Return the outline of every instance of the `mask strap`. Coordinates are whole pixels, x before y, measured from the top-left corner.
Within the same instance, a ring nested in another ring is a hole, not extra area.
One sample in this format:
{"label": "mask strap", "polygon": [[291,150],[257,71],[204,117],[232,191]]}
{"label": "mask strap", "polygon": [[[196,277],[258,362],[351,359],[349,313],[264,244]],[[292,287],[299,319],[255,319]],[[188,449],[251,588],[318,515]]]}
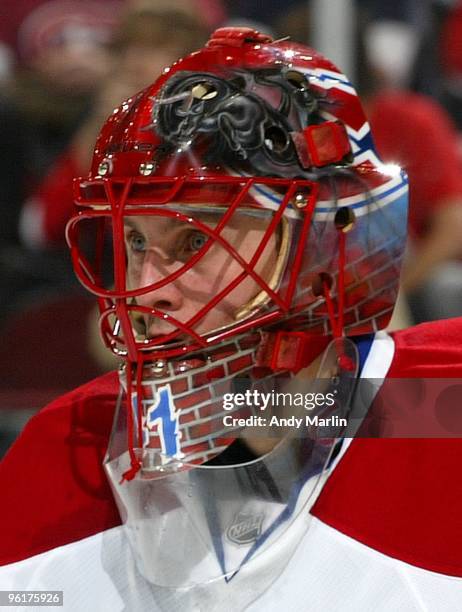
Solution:
{"label": "mask strap", "polygon": [[326,280],[323,281],[323,290],[332,331],[334,338],[339,338],[343,336],[344,330],[344,313],[345,291],[345,274],[346,252],[346,235],[343,229],[338,229],[339,251],[338,259],[337,304],[337,316],[335,313],[334,302],[330,293],[330,287]]}

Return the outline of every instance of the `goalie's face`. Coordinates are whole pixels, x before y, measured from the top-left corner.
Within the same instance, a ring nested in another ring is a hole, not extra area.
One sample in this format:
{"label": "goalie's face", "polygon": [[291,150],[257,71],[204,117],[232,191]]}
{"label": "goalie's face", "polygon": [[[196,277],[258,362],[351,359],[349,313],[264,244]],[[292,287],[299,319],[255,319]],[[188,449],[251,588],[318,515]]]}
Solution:
{"label": "goalie's face", "polygon": [[[259,217],[244,212],[233,216],[220,232],[220,242],[213,238],[206,231],[216,229],[223,215],[218,212],[200,212],[192,214],[188,220],[154,215],[126,217],[124,223],[124,239],[127,258],[127,284],[130,290],[142,290],[135,299],[137,305],[142,307],[143,313],[135,316],[137,331],[150,339],[155,338],[162,345],[162,337],[173,333],[177,341],[185,335],[174,321],[193,329],[196,334],[204,335],[232,324],[248,315],[258,302],[265,301],[267,296],[258,283],[245,272],[233,253],[237,253],[247,264],[253,261],[257,245],[261,245],[270,221],[270,215]],[[269,284],[274,274],[277,260],[277,237],[273,234],[268,236],[266,244],[254,267],[255,272]],[[219,300],[201,316],[197,316],[212,299],[221,296]],[[194,257],[194,265],[188,265]]]}

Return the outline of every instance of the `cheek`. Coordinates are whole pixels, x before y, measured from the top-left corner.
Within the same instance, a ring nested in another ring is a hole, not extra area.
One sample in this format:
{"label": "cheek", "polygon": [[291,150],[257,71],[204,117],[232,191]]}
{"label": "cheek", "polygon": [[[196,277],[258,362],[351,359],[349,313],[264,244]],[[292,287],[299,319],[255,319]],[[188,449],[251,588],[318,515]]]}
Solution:
{"label": "cheek", "polygon": [[[240,263],[220,246],[213,247],[195,271],[197,286],[202,286],[207,292],[209,298],[224,290],[237,278],[244,273],[244,277],[234,289],[228,293],[216,307],[236,310],[263,290],[260,284],[246,273]],[[251,267],[266,283],[270,283],[277,262],[276,238],[272,235],[260,257]],[[237,250],[242,258],[248,263],[250,263],[263,236],[260,231],[250,231],[245,234],[245,239],[239,242]]]}
{"label": "cheek", "polygon": [[131,288],[135,288],[140,285],[141,275],[141,270],[140,266],[136,266],[134,262],[128,258],[126,268],[126,281],[127,285]]}
{"label": "cheek", "polygon": [[[184,305],[184,316],[188,319],[209,303],[211,299],[215,297],[226,289],[242,271],[241,265],[226,251],[220,246],[214,246],[192,269],[185,273],[178,285],[185,298]],[[223,296],[219,302],[206,313],[198,325],[198,331],[205,332],[235,322],[235,314],[242,302],[241,300],[247,301],[255,290],[255,284],[252,280],[249,286],[248,280],[244,279],[237,287]]]}
{"label": "cheek", "polygon": [[[277,245],[275,236],[271,235],[263,250],[256,261],[251,265],[251,269],[267,283],[270,281],[277,259]],[[262,231],[256,230],[252,230],[247,232],[238,249],[240,254],[244,260],[248,263],[252,261],[262,241],[263,237]],[[261,288],[254,280],[248,277],[249,281],[253,282],[256,287]],[[242,269],[236,261],[235,263],[236,266]]]}
{"label": "cheek", "polygon": [[126,270],[126,283],[128,290],[137,289],[145,287],[145,286],[158,280],[157,275],[152,275],[151,265],[145,261],[142,257],[137,257],[132,255],[127,261]]}

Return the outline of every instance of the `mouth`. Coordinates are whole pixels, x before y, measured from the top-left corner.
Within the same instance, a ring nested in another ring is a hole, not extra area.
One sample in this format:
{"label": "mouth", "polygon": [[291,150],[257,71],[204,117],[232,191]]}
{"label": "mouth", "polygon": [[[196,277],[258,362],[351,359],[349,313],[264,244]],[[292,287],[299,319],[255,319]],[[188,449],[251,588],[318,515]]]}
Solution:
{"label": "mouth", "polygon": [[147,334],[146,339],[150,342],[154,341],[155,346],[158,348],[175,348],[183,345],[187,342],[189,337],[187,334],[183,333],[178,334],[175,338],[172,338],[168,340],[163,340],[168,336],[173,332],[166,334]]}
{"label": "mouth", "polygon": [[[156,344],[169,345],[176,344],[182,340],[186,340],[187,336],[177,328],[170,324],[158,319],[153,320],[151,316],[148,321],[143,315],[139,314],[132,317],[133,327],[140,340],[144,340],[150,342],[154,340]],[[175,337],[165,342],[161,340],[176,333],[175,332],[179,333]],[[160,327],[162,331],[159,330]]]}

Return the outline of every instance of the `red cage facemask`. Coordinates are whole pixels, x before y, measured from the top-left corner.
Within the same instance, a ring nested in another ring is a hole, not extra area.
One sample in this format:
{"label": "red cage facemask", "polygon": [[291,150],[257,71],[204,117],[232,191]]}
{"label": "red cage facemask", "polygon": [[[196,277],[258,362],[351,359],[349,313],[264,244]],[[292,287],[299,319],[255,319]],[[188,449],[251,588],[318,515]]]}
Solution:
{"label": "red cage facemask", "polygon": [[[308,364],[333,336],[367,333],[387,325],[396,297],[398,270],[404,246],[407,189],[406,176],[395,168],[383,167],[376,156],[365,117],[353,87],[334,65],[311,49],[288,43],[273,43],[268,37],[249,30],[219,30],[204,49],[174,64],[154,85],[119,107],[106,123],[97,142],[91,175],[75,182],[78,213],[69,223],[68,237],[76,273],[83,284],[100,298],[102,335],[108,347],[128,360],[123,382],[136,413],[129,424],[132,447],[158,445],[166,456],[192,456],[202,463],[229,443],[215,423],[219,404],[235,376],[285,376]],[[159,405],[169,412],[172,445],[169,449],[164,435],[167,422],[157,420]],[[197,405],[206,407],[207,416],[187,410]],[[137,469],[142,461],[133,453],[132,463]],[[191,423],[203,427],[190,433]]]}
{"label": "red cage facemask", "polygon": [[[296,294],[318,187],[310,181],[277,179],[267,180],[213,177],[204,179],[173,180],[153,178],[148,182],[129,181],[123,185],[111,180],[101,180],[99,187],[109,203],[103,204],[94,201],[69,223],[68,237],[73,249],[76,273],[83,284],[100,297],[103,309],[102,330],[107,343],[115,351],[137,362],[140,351],[156,361],[189,354],[217,344],[234,335],[270,324],[274,321],[301,311],[307,304],[294,307],[303,297]],[[253,195],[261,186],[277,188],[274,192],[282,201],[276,213],[259,205]],[[149,188],[149,195],[140,195],[144,186]],[[205,203],[191,201],[194,194]]]}

